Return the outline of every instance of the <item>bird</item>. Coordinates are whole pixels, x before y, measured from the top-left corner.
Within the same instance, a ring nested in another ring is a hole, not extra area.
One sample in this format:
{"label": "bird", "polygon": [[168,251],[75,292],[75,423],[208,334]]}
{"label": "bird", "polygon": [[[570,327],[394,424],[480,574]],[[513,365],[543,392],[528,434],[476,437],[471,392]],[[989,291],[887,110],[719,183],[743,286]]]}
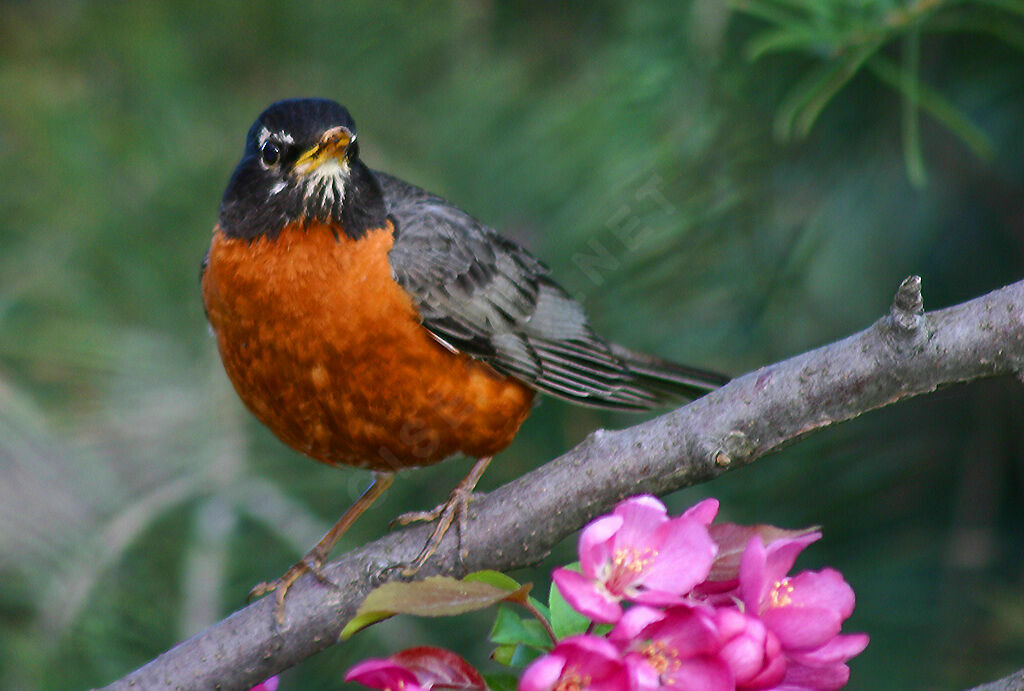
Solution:
{"label": "bird", "polygon": [[204,308],[226,373],[246,407],[285,444],[323,464],[370,469],[374,477],[366,490],[314,547],[281,577],[255,586],[249,598],[274,592],[279,622],[289,587],[306,571],[328,582],[321,570],[337,540],[405,468],[432,465],[458,453],[477,459],[470,473],[437,508],[398,517],[399,523],[436,519],[433,534],[404,573],[413,574],[430,558],[455,520],[464,532],[472,490],[493,457],[509,445],[533,407],[537,392],[586,406],[641,412],[705,394],[728,381],[726,376],[629,350],[595,334],[580,303],[554,281],[548,267],[523,248],[441,197],[368,166],[361,160],[355,122],[346,108],[329,98],[296,98],[274,102],[259,115],[247,133],[243,154],[228,182],[200,273]]}

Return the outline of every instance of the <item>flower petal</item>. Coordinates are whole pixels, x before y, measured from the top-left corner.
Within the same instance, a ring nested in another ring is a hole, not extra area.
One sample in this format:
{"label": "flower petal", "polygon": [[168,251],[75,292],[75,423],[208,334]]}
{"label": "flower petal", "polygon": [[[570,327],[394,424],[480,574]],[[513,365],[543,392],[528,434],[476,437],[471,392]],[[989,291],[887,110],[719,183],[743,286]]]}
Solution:
{"label": "flower petal", "polygon": [[813,532],[793,538],[784,538],[773,541],[765,547],[766,571],[768,580],[772,582],[780,580],[786,576],[792,568],[799,554],[809,545],[822,537],[822,532]]}
{"label": "flower petal", "polygon": [[[587,679],[586,687],[592,691],[630,691],[630,672],[617,647],[606,638],[585,634],[566,638],[557,644],[553,652],[562,655],[566,661],[562,673],[563,678],[568,675]],[[578,684],[579,680],[573,679]]]}
{"label": "flower petal", "polygon": [[561,651],[567,662],[573,662],[576,658],[590,659],[619,660],[619,649],[604,637],[587,634],[580,634],[568,637],[559,642],[554,650]]}
{"label": "flower petal", "polygon": [[785,650],[805,651],[820,647],[839,634],[842,622],[836,611],[820,608],[780,607],[768,609],[761,614],[761,618],[769,629],[776,635]]}
{"label": "flower petal", "polygon": [[[775,691],[780,691],[781,687],[775,687],[783,680],[787,670],[787,664],[785,656],[778,654],[773,655],[769,655],[767,664],[760,673],[738,688],[760,689],[771,688]],[[769,641],[774,640],[769,633]]]}
{"label": "flower petal", "polygon": [[787,667],[784,679],[778,689],[806,690],[810,689],[817,690],[831,691],[843,687],[849,680],[850,672],[849,667],[844,664],[837,664],[824,667],[812,667],[792,662]]}
{"label": "flower petal", "polygon": [[616,600],[611,598],[610,594],[603,587],[579,573],[562,568],[558,568],[552,573],[552,577],[562,595],[572,608],[595,621],[603,623],[615,623],[622,615],[622,609]]}
{"label": "flower petal", "polygon": [[252,687],[249,691],[276,691],[279,684],[279,678],[275,675]]}
{"label": "flower petal", "polygon": [[629,672],[631,684],[633,691],[657,691],[662,689],[660,677],[659,673],[649,664],[645,656],[639,653],[629,653],[624,658]]}
{"label": "flower petal", "polygon": [[646,589],[672,593],[685,594],[707,578],[718,547],[711,538],[705,525],[691,518],[682,517],[667,521],[657,529],[656,537],[659,544],[656,558],[643,572],[640,579]]}
{"label": "flower petal", "polygon": [[548,654],[537,659],[525,669],[519,683],[519,691],[548,691],[553,688],[560,679],[565,665],[565,660],[562,656],[554,654]]}
{"label": "flower petal", "polygon": [[766,598],[770,584],[766,571],[766,550],[760,537],[756,536],[750,539],[740,561],[739,574],[739,588],[741,596],[747,611],[755,614],[760,611],[762,601]]}
{"label": "flower petal", "polygon": [[663,620],[666,615],[662,610],[643,606],[629,608],[619,620],[613,629],[608,635],[609,640],[619,643],[627,643],[639,637],[644,630],[650,625]]}
{"label": "flower petal", "polygon": [[395,653],[389,659],[411,671],[415,676],[419,685],[427,689],[435,687],[481,691],[486,690],[486,684],[480,672],[458,654],[442,648],[431,646],[418,646]]}
{"label": "flower petal", "polygon": [[615,549],[633,549],[641,551],[657,547],[653,542],[655,534],[659,527],[667,521],[667,510],[661,501],[650,495],[642,495],[627,499],[619,503],[614,510],[613,515],[621,517],[623,522],[614,540]]}
{"label": "flower petal", "polygon": [[779,641],[766,627],[760,619],[732,608],[719,608],[715,614],[715,619],[722,642],[720,657],[728,663],[733,673],[738,688],[769,688],[782,680],[785,670],[786,664]]}
{"label": "flower petal", "polygon": [[703,656],[686,659],[680,662],[678,668],[666,675],[667,686],[690,691],[732,691],[735,687],[733,676],[729,668],[724,661],[714,656]]}
{"label": "flower petal", "polygon": [[735,675],[737,683],[745,682],[760,673],[765,664],[765,640],[767,633],[763,623],[736,610],[719,610],[716,619],[723,642],[720,655],[729,665]]}
{"label": "flower petal", "polygon": [[683,594],[653,590],[642,589],[629,595],[628,599],[634,603],[652,606],[659,606],[680,605],[686,603],[686,599]]}
{"label": "flower petal", "polygon": [[424,691],[411,671],[399,664],[389,659],[369,659],[358,664],[349,669],[345,676],[345,680],[357,682],[365,686],[386,691]]}
{"label": "flower petal", "polygon": [[719,501],[713,498],[709,498],[702,501],[685,511],[681,516],[685,518],[690,518],[706,526],[710,525],[717,515],[719,508]]}
{"label": "flower petal", "polygon": [[598,518],[586,526],[581,533],[578,550],[580,558],[581,571],[591,578],[599,578],[602,570],[612,560],[613,546],[613,540],[623,523],[623,517],[613,515],[609,515]]}
{"label": "flower petal", "polygon": [[711,611],[703,607],[685,606],[668,607],[665,611],[666,616],[662,621],[648,627],[647,631],[652,639],[661,642],[665,647],[674,651],[674,655],[680,658],[686,658],[716,654],[721,646]]}
{"label": "flower petal", "polygon": [[794,606],[829,609],[836,611],[842,620],[848,618],[854,609],[855,601],[854,591],[837,570],[827,568],[817,572],[807,570],[787,580],[792,589],[788,595]]}
{"label": "flower petal", "polygon": [[859,654],[866,648],[869,642],[869,637],[865,634],[850,634],[837,636],[821,647],[809,652],[790,653],[790,657],[802,664],[810,666],[823,666],[846,661]]}

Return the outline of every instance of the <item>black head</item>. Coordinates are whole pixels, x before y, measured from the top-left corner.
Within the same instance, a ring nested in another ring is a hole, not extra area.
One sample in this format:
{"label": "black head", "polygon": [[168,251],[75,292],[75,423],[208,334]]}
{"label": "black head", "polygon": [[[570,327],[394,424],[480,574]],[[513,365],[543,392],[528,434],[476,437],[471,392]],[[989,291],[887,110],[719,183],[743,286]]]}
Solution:
{"label": "black head", "polygon": [[334,101],[308,98],[275,102],[259,116],[248,132],[244,153],[229,182],[221,203],[220,226],[227,235],[249,239],[265,236],[273,239],[287,223],[317,221],[332,223],[351,238],[358,238],[370,228],[383,226],[386,215],[381,189],[373,173],[359,160],[355,123],[346,109]]}

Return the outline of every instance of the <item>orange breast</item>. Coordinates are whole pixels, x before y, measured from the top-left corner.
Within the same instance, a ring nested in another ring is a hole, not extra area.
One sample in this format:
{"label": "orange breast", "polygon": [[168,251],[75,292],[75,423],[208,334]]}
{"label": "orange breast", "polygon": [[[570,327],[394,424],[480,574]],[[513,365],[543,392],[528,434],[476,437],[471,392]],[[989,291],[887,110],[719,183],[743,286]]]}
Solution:
{"label": "orange breast", "polygon": [[459,451],[477,457],[493,455],[508,445],[529,412],[534,392],[516,380],[497,374],[485,364],[443,348],[422,325],[409,295],[393,280],[387,256],[393,241],[391,224],[354,241],[324,225],[288,226],[276,240],[228,238],[216,227],[202,284],[203,297],[227,374],[247,407],[284,442],[319,461],[385,470],[435,463]]}

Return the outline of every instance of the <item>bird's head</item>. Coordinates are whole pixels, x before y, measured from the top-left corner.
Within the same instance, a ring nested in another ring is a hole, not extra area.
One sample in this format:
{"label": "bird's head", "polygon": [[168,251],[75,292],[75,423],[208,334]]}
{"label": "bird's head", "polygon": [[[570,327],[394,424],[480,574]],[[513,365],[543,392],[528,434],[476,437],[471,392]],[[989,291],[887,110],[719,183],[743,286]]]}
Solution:
{"label": "bird's head", "polygon": [[379,185],[372,173],[359,159],[355,122],[345,107],[331,100],[305,98],[279,101],[268,107],[256,120],[248,132],[244,153],[230,180],[221,204],[220,223],[222,230],[230,236],[252,239],[265,236],[273,239],[286,224],[318,221],[331,224],[353,238],[359,237],[370,226],[382,224],[386,214]]}

